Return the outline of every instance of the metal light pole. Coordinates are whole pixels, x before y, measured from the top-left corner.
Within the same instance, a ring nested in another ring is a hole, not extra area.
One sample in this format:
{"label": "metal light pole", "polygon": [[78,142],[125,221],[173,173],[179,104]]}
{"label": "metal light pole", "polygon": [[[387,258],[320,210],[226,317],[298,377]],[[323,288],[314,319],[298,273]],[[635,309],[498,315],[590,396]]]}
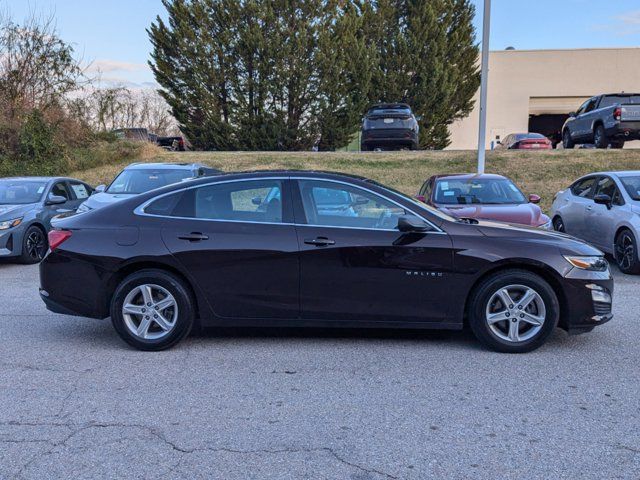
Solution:
{"label": "metal light pole", "polygon": [[480,115],[479,126],[478,153],[478,174],[483,174],[485,170],[486,142],[487,90],[488,83],[490,23],[491,0],[484,0],[483,33],[482,48],[481,71]]}

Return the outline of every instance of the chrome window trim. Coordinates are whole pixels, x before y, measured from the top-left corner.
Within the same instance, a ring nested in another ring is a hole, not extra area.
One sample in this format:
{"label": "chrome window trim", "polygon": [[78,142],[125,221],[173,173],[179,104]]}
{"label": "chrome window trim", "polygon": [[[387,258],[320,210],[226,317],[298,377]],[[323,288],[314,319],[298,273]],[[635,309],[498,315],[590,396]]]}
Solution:
{"label": "chrome window trim", "polygon": [[295,226],[323,228],[333,228],[374,231],[387,231],[401,233],[396,229],[389,229],[358,227],[323,225],[317,225],[305,223],[268,222],[254,221],[198,218],[194,217],[182,217],[166,215],[158,215],[146,213],[144,209],[152,203],[167,196],[193,189],[229,183],[271,180],[299,180],[322,181],[341,184],[366,191],[372,194],[380,197],[411,213],[426,222],[434,231],[423,232],[426,234],[442,234],[446,235],[447,233],[422,216],[411,209],[379,193],[364,187],[350,183],[345,181],[312,177],[279,177],[250,178],[234,179],[200,184],[191,186],[165,193],[154,197],[146,201],[135,208],[133,212],[135,215],[156,218],[161,218],[215,222],[234,223]]}

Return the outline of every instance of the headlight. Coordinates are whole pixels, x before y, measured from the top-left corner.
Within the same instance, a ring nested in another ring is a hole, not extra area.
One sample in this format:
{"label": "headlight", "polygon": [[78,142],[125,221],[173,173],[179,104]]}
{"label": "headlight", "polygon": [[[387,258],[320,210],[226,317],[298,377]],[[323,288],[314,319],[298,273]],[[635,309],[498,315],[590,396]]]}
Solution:
{"label": "headlight", "polygon": [[549,220],[549,221],[543,224],[538,227],[539,228],[547,230],[553,230],[553,225],[551,220]]}
{"label": "headlight", "polygon": [[76,212],[79,213],[84,213],[90,211],[91,209],[89,206],[84,203],[77,208]]}
{"label": "headlight", "polygon": [[16,227],[22,223],[22,217],[14,219],[0,222],[0,230],[6,230],[10,228]]}
{"label": "headlight", "polygon": [[596,256],[565,256],[564,257],[569,263],[575,267],[583,270],[596,271],[606,271],[608,268],[608,263],[604,257]]}

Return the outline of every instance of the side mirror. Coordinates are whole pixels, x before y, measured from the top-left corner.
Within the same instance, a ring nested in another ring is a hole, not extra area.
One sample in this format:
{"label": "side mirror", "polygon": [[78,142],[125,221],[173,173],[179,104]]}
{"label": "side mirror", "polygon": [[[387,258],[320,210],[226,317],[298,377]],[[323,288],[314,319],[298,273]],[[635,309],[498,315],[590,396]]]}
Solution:
{"label": "side mirror", "polygon": [[425,203],[426,203],[426,199],[424,195],[416,195],[415,198],[419,201]]}
{"label": "side mirror", "polygon": [[431,230],[431,227],[427,223],[420,219],[414,216],[402,216],[398,218],[398,223],[397,227],[399,231],[404,233],[417,232],[426,232]]}
{"label": "side mirror", "polygon": [[536,204],[540,203],[541,199],[542,198],[538,195],[534,194],[530,194],[528,197],[530,203],[535,204]]}
{"label": "side mirror", "polygon": [[599,194],[594,197],[594,203],[604,205],[608,208],[606,209],[611,209],[612,207],[612,200],[610,196],[605,194]]}
{"label": "side mirror", "polygon": [[258,206],[262,205],[263,201],[261,197],[257,196],[252,198],[251,201],[252,204]]}
{"label": "side mirror", "polygon": [[106,189],[106,185],[102,184],[100,185],[99,185],[94,189],[94,193],[101,193],[105,191]]}
{"label": "side mirror", "polygon": [[570,118],[575,118],[577,116],[576,112],[570,112],[569,115]]}
{"label": "side mirror", "polygon": [[65,197],[56,195],[49,195],[49,196],[46,203],[48,205],[58,205],[63,204],[67,202],[67,200]]}

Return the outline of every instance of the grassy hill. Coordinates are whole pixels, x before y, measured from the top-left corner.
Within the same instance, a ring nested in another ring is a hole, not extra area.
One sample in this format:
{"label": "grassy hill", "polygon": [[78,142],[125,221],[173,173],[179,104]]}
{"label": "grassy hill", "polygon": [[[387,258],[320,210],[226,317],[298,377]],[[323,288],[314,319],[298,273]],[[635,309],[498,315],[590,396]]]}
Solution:
{"label": "grassy hill", "polygon": [[[442,173],[473,172],[476,166],[475,153],[464,151],[377,152],[365,153],[336,152],[332,153],[293,152],[178,152],[150,151],[146,149],[143,161],[190,162],[201,162],[226,171],[236,171],[260,169],[318,169],[362,175],[389,185],[411,195],[415,194],[426,178],[433,174]],[[541,196],[543,208],[548,209],[556,192],[564,188],[576,178],[587,173],[604,170],[640,170],[640,150],[560,150],[547,152],[525,152],[509,151],[489,152],[487,159],[487,172],[505,175],[513,179],[526,194],[535,193]],[[94,184],[109,183],[114,177],[130,160],[105,166],[73,172],[72,175]]]}

